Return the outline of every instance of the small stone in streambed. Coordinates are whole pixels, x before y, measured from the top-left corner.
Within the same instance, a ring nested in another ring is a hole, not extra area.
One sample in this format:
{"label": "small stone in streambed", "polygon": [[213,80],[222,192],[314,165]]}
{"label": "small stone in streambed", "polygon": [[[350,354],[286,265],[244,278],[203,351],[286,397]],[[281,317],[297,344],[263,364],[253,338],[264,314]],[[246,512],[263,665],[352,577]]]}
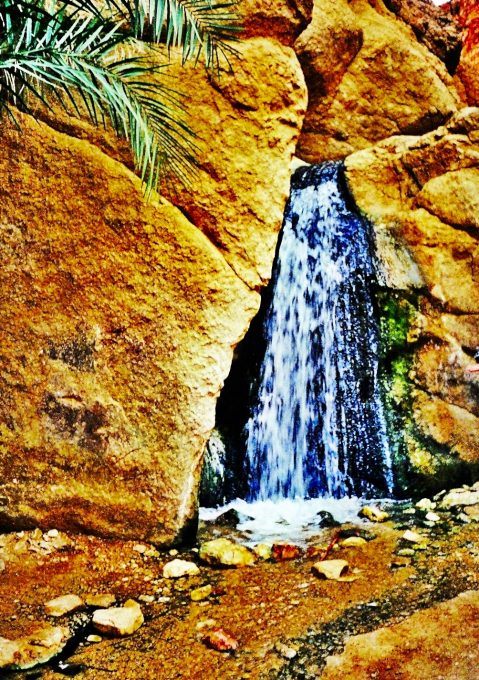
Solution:
{"label": "small stone in streambed", "polygon": [[477,505],[468,506],[464,508],[464,512],[471,520],[475,521],[479,521],[479,504],[475,504]]}
{"label": "small stone in streambed", "polygon": [[435,523],[440,521],[442,519],[441,518],[438,514],[431,511],[426,514],[425,519],[429,522]]}
{"label": "small stone in streambed", "polygon": [[267,560],[271,559],[272,553],[272,546],[268,544],[261,543],[253,546],[253,551],[259,558],[263,560]]}
{"label": "small stone in streambed", "polygon": [[253,565],[256,560],[256,555],[246,547],[236,543],[226,538],[218,538],[202,544],[199,550],[199,556],[202,561],[213,566],[240,567]]}
{"label": "small stone in streambed", "polygon": [[163,577],[168,579],[175,578],[180,578],[186,576],[193,576],[200,573],[198,566],[192,562],[179,559],[174,559],[163,566]]}
{"label": "small stone in streambed", "polygon": [[367,519],[372,522],[380,523],[385,521],[390,518],[388,513],[375,506],[365,506],[359,511],[358,516]]}
{"label": "small stone in streambed", "polygon": [[314,522],[315,525],[322,528],[330,528],[340,526],[340,523],[336,521],[334,517],[330,512],[326,511],[319,511],[316,515]]}
{"label": "small stone in streambed", "polygon": [[95,629],[102,633],[114,636],[125,636],[130,635],[140,628],[144,621],[140,605],[135,600],[128,600],[123,607],[119,607],[106,609],[99,609],[93,613],[92,623]]}
{"label": "small stone in streambed", "polygon": [[154,602],[155,600],[155,595],[143,594],[138,597],[138,598],[140,601],[146,603],[146,604],[150,604]]}
{"label": "small stone in streambed", "polygon": [[243,514],[232,508],[222,513],[214,520],[214,524],[218,526],[232,528],[236,528],[239,523],[247,521],[253,519],[253,518]]}
{"label": "small stone in streambed", "polygon": [[284,659],[291,660],[297,656],[297,650],[284,644],[278,641],[275,645],[275,649]]}
{"label": "small stone in streambed", "polygon": [[104,639],[99,635],[92,634],[87,636],[86,641],[90,643],[98,643],[102,641]]}
{"label": "small stone in streambed", "polygon": [[348,527],[338,530],[338,537],[341,539],[358,536],[364,539],[369,542],[376,539],[377,535],[373,532],[367,529],[359,527]]}
{"label": "small stone in streambed", "polygon": [[282,561],[296,559],[302,556],[302,551],[300,547],[296,545],[292,544],[282,543],[275,543],[272,547],[272,558],[276,561]]}
{"label": "small stone in streambed", "polygon": [[313,573],[321,578],[338,581],[343,577],[349,569],[348,561],[342,560],[323,560],[325,561],[320,561],[313,564],[312,569]]}
{"label": "small stone in streambed", "polygon": [[100,594],[88,594],[85,598],[85,602],[87,606],[98,608],[105,608],[112,607],[116,602],[116,595],[109,593],[102,593]]}
{"label": "small stone in streambed", "polygon": [[217,651],[226,652],[233,652],[237,650],[239,645],[238,640],[233,635],[221,628],[217,628],[209,632],[202,637],[202,641],[209,647]]}
{"label": "small stone in streambed", "polygon": [[405,541],[418,544],[423,542],[424,541],[424,537],[420,534],[417,532],[409,530],[406,530],[403,534],[401,538]]}
{"label": "small stone in streambed", "polygon": [[479,489],[470,488],[453,489],[442,498],[439,507],[443,509],[449,509],[453,508],[479,504]]}
{"label": "small stone in streambed", "polygon": [[405,548],[397,551],[397,555],[401,557],[411,557],[415,555],[415,551],[411,548]]}
{"label": "small stone in streambed", "polygon": [[84,608],[85,604],[82,598],[74,594],[68,594],[53,599],[45,603],[44,607],[47,614],[54,617],[59,617],[79,610]]}
{"label": "small stone in streambed", "polygon": [[207,599],[213,592],[213,587],[209,584],[195,589],[190,592],[190,599],[194,602],[199,602]]}
{"label": "small stone in streambed", "polygon": [[358,536],[351,536],[341,541],[340,546],[343,548],[349,548],[360,547],[365,545],[368,543],[365,539]]}
{"label": "small stone in streambed", "polygon": [[415,507],[419,509],[420,510],[427,511],[431,511],[435,509],[437,504],[437,503],[427,498],[423,498],[415,504]]}

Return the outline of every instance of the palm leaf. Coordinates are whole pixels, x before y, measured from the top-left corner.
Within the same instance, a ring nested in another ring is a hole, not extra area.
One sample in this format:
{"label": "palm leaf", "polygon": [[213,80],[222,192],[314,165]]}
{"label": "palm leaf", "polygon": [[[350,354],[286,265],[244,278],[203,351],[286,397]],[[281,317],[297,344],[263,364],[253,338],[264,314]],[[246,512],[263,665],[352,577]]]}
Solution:
{"label": "palm leaf", "polygon": [[[154,67],[143,57],[118,58],[116,49],[119,44],[130,45],[117,23],[97,16],[65,12],[66,3],[61,3],[59,11],[48,12],[34,2],[3,0],[0,5],[0,104],[12,115],[12,105],[28,112],[32,111],[31,100],[39,100],[49,107],[48,93],[53,91],[64,106],[68,100],[78,110],[80,100],[94,123],[106,115],[111,121],[117,133],[124,136],[130,141],[137,169],[148,193],[157,183],[161,173],[167,169],[186,180],[194,165],[193,153],[194,149],[193,136],[185,122],[179,95],[171,89],[163,85],[160,79],[160,67]],[[156,80],[151,81],[152,72]]]}
{"label": "palm leaf", "polygon": [[229,64],[229,56],[236,52],[230,43],[237,40],[240,29],[238,13],[234,10],[238,0],[104,0],[102,11],[94,0],[65,0],[67,4],[78,10],[87,6],[92,13],[101,13],[107,10],[108,15],[130,27],[136,38],[151,42],[164,44],[169,48],[173,47],[181,48],[183,60],[204,58],[207,67],[218,68],[223,60]]}

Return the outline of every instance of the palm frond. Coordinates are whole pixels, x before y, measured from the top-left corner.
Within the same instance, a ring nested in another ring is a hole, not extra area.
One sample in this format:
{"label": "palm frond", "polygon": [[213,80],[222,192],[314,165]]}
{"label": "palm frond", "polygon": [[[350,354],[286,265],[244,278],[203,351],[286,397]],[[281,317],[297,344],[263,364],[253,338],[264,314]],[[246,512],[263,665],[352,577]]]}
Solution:
{"label": "palm frond", "polygon": [[35,2],[3,0],[0,4],[0,103],[10,114],[12,105],[31,113],[31,98],[49,106],[48,94],[52,89],[64,106],[68,100],[76,108],[82,104],[95,124],[105,115],[110,119],[117,133],[126,137],[130,142],[138,171],[148,192],[157,185],[161,172],[167,167],[184,180],[194,168],[194,146],[193,135],[185,123],[180,97],[176,92],[161,83],[159,66],[152,66],[146,58],[137,56],[118,58],[116,49],[119,44],[129,46],[117,22],[91,15],[65,12],[66,3],[55,5],[55,12],[49,13]]}
{"label": "palm frond", "polygon": [[92,13],[102,13],[106,10],[109,15],[129,26],[136,38],[155,43],[165,44],[167,48],[173,47],[181,48],[183,61],[193,58],[197,60],[202,56],[208,68],[218,68],[223,61],[229,64],[229,56],[236,52],[231,43],[237,40],[241,29],[238,15],[234,8],[237,4],[237,0],[104,0],[101,11],[95,0],[65,0],[67,4],[78,10],[87,6]]}

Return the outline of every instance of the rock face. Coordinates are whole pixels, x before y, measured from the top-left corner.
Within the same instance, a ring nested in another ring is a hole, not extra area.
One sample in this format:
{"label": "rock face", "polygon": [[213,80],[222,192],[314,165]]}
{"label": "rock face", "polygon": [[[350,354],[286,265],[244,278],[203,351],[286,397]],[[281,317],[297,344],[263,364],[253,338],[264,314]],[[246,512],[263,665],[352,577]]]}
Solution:
{"label": "rock face", "polygon": [[357,205],[374,225],[383,285],[389,289],[384,298],[385,361],[391,376],[387,386],[390,410],[403,431],[408,460],[404,473],[413,488],[416,475],[432,486],[450,485],[456,475],[464,474],[468,465],[477,466],[479,462],[479,447],[477,437],[479,418],[477,377],[466,370],[479,343],[479,291],[477,271],[479,236],[476,208],[479,191],[479,109],[464,109],[446,125],[421,137],[393,137],[372,148],[352,155],[346,161],[348,183]]}
{"label": "rock face", "polygon": [[464,35],[464,43],[460,59],[458,70],[458,74],[464,84],[468,103],[475,106],[479,105],[479,4],[478,0],[459,0],[459,24],[463,27]]}
{"label": "rock face", "polygon": [[312,21],[294,44],[304,70],[310,94],[309,106],[296,154],[302,159],[311,162],[342,158],[356,150],[364,148],[393,134],[420,134],[433,129],[451,115],[461,103],[444,64],[416,39],[412,29],[389,11],[381,0],[324,0],[315,4]]}
{"label": "rock face", "polygon": [[212,85],[205,72],[185,71],[184,88],[192,92],[192,120],[209,138],[202,148],[200,175],[192,194],[178,192],[177,203],[190,218],[161,198],[146,205],[138,181],[126,167],[85,140],[71,137],[22,116],[22,134],[5,126],[0,150],[1,196],[0,219],[1,283],[0,458],[1,494],[0,521],[4,527],[59,527],[172,544],[195,529],[196,495],[202,451],[214,421],[215,401],[230,367],[233,346],[241,339],[260,303],[256,290],[269,276],[284,205],[289,189],[289,166],[306,104],[303,77],[293,51],[273,41],[257,38],[244,43],[235,77],[226,75]]}

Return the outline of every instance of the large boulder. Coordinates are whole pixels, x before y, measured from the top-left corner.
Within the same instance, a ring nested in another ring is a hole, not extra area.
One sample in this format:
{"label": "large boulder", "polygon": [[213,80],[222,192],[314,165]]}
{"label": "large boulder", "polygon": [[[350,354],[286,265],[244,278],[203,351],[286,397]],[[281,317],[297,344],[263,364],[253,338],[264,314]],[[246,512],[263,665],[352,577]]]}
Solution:
{"label": "large boulder", "polygon": [[[292,50],[266,39],[246,41],[236,77],[225,74],[220,83],[212,83],[205,72],[184,71],[184,87],[192,92],[192,115],[202,143],[201,175],[189,192],[178,193],[182,211],[161,197],[146,203],[138,180],[121,161],[122,154],[112,147],[115,158],[108,157],[106,138],[83,125],[71,124],[72,137],[20,115],[22,132],[4,125],[0,154],[1,193],[0,212],[1,291],[0,429],[1,523],[4,528],[55,527],[171,544],[195,528],[196,496],[203,449],[214,422],[216,398],[229,371],[234,347],[244,334],[261,301],[257,290],[269,275],[289,184],[289,165],[301,124],[305,103],[305,90],[300,67]],[[274,72],[273,84],[265,75]]]}
{"label": "large boulder", "polygon": [[316,0],[312,22],[294,44],[304,69],[310,93],[309,105],[298,147],[298,156],[309,163],[341,158],[355,151],[395,134],[421,134],[433,129],[446,120],[457,108],[460,102],[451,77],[442,61],[417,40],[412,28],[389,11],[381,0]]}
{"label": "large boulder", "polygon": [[467,474],[468,466],[479,467],[479,448],[477,437],[479,422],[479,383],[475,374],[465,371],[479,345],[479,226],[477,218],[479,187],[479,109],[464,109],[444,126],[421,137],[393,137],[370,149],[353,154],[346,160],[347,178],[354,200],[374,226],[382,284],[389,297],[384,329],[396,332],[402,323],[406,325],[401,342],[393,339],[387,363],[396,371],[390,384],[389,405],[401,411],[411,484],[416,474],[431,486],[450,483],[455,475]]}

